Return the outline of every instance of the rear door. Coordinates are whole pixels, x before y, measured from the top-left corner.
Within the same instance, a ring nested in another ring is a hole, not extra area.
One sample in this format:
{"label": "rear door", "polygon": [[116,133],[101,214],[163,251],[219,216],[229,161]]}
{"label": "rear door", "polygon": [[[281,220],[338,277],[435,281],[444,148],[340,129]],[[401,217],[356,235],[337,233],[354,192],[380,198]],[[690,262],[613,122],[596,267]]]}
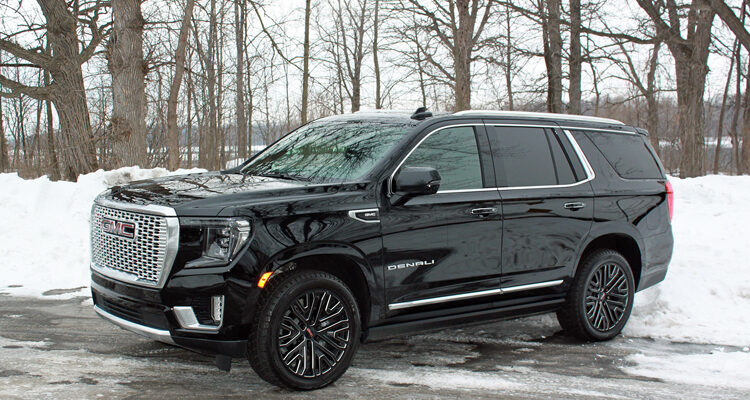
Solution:
{"label": "rear door", "polygon": [[432,167],[438,170],[442,179],[438,193],[403,199],[393,196],[381,213],[384,250],[384,277],[388,310],[393,313],[403,313],[451,306],[463,301],[486,301],[486,297],[499,292],[500,278],[500,248],[502,233],[501,207],[499,195],[495,185],[492,161],[483,124],[479,121],[474,124],[462,124],[458,126],[446,126],[427,132],[399,167],[408,166]]}
{"label": "rear door", "polygon": [[553,125],[524,125],[503,123],[498,121],[487,121],[487,130],[494,161],[498,189],[502,198],[503,231],[502,252],[502,289],[506,291],[557,285],[572,273],[580,245],[591,227],[594,209],[592,188],[589,182],[593,177],[593,172],[570,134]]}

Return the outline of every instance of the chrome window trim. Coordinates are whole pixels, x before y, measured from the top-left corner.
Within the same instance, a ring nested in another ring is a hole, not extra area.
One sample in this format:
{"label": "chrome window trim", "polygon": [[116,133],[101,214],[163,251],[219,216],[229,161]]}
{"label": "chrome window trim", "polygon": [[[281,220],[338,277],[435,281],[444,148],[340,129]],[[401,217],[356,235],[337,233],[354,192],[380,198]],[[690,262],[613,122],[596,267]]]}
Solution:
{"label": "chrome window trim", "polygon": [[167,239],[164,264],[159,280],[156,284],[138,280],[134,275],[118,270],[104,266],[100,266],[95,264],[92,259],[90,266],[92,270],[104,276],[129,284],[159,289],[163,288],[170,273],[179,248],[179,237],[180,227],[176,212],[173,208],[164,206],[154,205],[140,205],[128,203],[124,203],[98,197],[94,201],[95,204],[103,207],[121,210],[136,213],[155,215],[165,217],[167,228]]}
{"label": "chrome window trim", "polygon": [[[428,138],[432,135],[436,133],[445,129],[460,127],[467,127],[484,126],[484,123],[470,123],[466,124],[458,124],[448,125],[437,128],[430,132],[426,135],[415,145],[411,149],[401,160],[396,167],[390,176],[389,175],[387,192],[388,198],[394,194],[393,189],[393,181],[396,174],[399,170],[403,164],[414,151]],[[488,189],[486,188],[479,188],[475,189],[463,189],[466,190],[471,190]],[[437,194],[438,193],[443,193],[448,192],[438,190]],[[477,147],[478,153],[480,152],[479,146]]]}
{"label": "chrome window trim", "polygon": [[[351,218],[360,222],[367,223],[380,223],[379,214],[379,209],[375,208],[371,209],[362,209],[352,210],[348,211],[348,216]],[[357,217],[356,213],[357,214],[364,212],[374,212],[378,213],[378,219],[372,220],[367,220]]]}
{"label": "chrome window trim", "polygon": [[[475,189],[462,189],[442,191],[438,190],[437,194],[463,193],[472,192],[492,191],[495,190],[501,191],[527,189],[538,189],[561,188],[574,187],[592,181],[596,176],[595,172],[586,156],[573,136],[569,129],[562,129],[562,131],[570,143],[573,148],[575,153],[582,165],[586,174],[586,178],[580,181],[569,184],[529,186],[501,187],[494,187]],[[490,124],[494,127],[534,127],[541,128],[560,129],[556,126],[546,125],[505,124]],[[389,195],[393,194],[391,190],[392,180],[398,170],[406,159],[404,158],[389,179]],[[473,124],[469,126],[475,126],[478,124]],[[421,140],[417,145],[421,144]],[[416,149],[416,145],[412,150]]]}
{"label": "chrome window trim", "polygon": [[392,303],[388,305],[389,310],[396,310],[420,306],[454,301],[501,294],[556,286],[562,284],[563,280],[558,280],[529,284],[521,285],[504,288],[498,288],[480,291],[463,293],[459,294],[409,301],[406,302]]}
{"label": "chrome window trim", "polygon": [[95,312],[101,317],[122,328],[129,331],[154,340],[169,344],[175,344],[171,336],[170,331],[166,330],[162,330],[138,324],[116,316],[106,311],[95,305],[94,308]]}

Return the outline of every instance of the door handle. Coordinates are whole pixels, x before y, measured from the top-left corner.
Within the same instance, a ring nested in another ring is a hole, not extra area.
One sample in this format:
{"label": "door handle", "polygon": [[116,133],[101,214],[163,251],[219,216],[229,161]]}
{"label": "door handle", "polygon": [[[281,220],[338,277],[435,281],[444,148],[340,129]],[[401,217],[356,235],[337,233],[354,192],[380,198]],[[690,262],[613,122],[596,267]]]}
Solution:
{"label": "door handle", "polygon": [[497,210],[496,208],[489,207],[491,208],[480,208],[472,209],[471,212],[472,215],[477,215],[484,216],[492,214],[496,214]]}
{"label": "door handle", "polygon": [[564,208],[567,209],[573,210],[577,210],[585,207],[587,205],[583,202],[569,202],[564,204]]}

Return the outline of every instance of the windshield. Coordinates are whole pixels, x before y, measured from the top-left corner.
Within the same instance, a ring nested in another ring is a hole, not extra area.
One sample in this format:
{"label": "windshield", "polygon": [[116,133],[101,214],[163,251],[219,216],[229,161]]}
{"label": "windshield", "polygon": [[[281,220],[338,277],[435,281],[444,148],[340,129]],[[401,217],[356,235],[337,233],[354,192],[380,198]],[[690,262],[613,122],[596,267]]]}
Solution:
{"label": "windshield", "polygon": [[408,130],[409,126],[405,124],[353,121],[316,122],[303,126],[280,140],[264,151],[242,169],[242,174],[276,177],[280,178],[319,182],[341,182],[359,179],[369,172],[380,159]]}

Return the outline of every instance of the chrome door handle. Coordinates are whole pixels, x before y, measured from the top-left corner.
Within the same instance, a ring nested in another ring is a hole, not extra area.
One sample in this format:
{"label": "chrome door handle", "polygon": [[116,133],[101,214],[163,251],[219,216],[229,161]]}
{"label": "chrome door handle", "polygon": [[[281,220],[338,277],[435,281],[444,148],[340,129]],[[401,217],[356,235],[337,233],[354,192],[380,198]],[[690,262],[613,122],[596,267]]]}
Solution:
{"label": "chrome door handle", "polygon": [[471,214],[476,215],[486,216],[487,215],[494,214],[497,212],[497,208],[477,208],[471,210]]}
{"label": "chrome door handle", "polygon": [[565,203],[564,206],[565,209],[576,210],[583,208],[587,205],[586,204],[582,202],[567,202],[569,203]]}

